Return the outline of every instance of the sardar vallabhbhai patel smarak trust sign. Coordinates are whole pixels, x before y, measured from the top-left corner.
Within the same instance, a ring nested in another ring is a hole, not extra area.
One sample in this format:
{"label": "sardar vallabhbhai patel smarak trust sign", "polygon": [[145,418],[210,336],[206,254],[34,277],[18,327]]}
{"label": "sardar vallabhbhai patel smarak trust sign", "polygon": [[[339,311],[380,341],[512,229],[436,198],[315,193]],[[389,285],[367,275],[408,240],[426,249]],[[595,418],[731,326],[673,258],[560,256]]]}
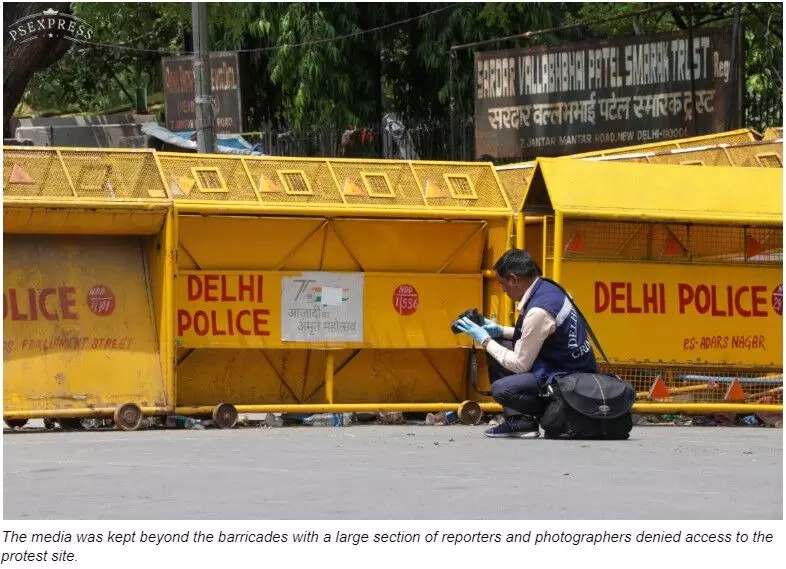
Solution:
{"label": "sardar vallabhbhai patel smarak trust sign", "polygon": [[[241,89],[237,53],[212,52],[210,57],[211,93],[215,132],[219,134],[234,134],[242,131]],[[166,128],[174,132],[195,130],[195,83],[192,57],[184,57],[163,58],[163,70],[165,97]]]}
{"label": "sardar vallabhbhai patel smarak trust sign", "polygon": [[662,34],[588,43],[475,53],[475,116],[476,156],[529,159],[539,156],[555,156],[725,131],[727,115],[731,117],[730,128],[739,128],[741,116],[742,52],[738,44],[735,70],[731,69],[731,27],[694,29],[692,48],[686,33]]}

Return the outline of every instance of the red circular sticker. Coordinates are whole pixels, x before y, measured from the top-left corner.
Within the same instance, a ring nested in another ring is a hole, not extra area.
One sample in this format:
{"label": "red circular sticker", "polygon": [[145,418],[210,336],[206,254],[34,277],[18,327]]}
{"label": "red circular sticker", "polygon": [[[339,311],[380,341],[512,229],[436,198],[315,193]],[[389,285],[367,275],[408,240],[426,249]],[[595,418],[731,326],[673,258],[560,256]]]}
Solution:
{"label": "red circular sticker", "polygon": [[411,285],[399,285],[395,291],[393,297],[393,305],[395,310],[401,315],[405,316],[414,314],[417,311],[419,303],[419,297],[416,289]]}
{"label": "red circular sticker", "polygon": [[93,314],[100,316],[106,316],[111,314],[115,308],[115,297],[111,290],[106,286],[102,285],[97,285],[89,289],[87,296],[87,301],[88,307]]}
{"label": "red circular sticker", "polygon": [[772,304],[775,311],[778,315],[782,315],[783,307],[783,285],[779,284],[775,289],[772,294]]}

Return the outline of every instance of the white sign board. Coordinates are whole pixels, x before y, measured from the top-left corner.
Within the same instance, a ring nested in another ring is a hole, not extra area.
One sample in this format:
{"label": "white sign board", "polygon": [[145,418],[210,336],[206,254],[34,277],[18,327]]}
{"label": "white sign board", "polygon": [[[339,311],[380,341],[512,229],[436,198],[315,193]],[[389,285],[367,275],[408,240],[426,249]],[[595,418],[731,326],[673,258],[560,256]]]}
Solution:
{"label": "white sign board", "polygon": [[300,276],[282,277],[282,300],[281,337],[283,342],[313,342],[358,343],[363,341],[363,273],[304,272]]}

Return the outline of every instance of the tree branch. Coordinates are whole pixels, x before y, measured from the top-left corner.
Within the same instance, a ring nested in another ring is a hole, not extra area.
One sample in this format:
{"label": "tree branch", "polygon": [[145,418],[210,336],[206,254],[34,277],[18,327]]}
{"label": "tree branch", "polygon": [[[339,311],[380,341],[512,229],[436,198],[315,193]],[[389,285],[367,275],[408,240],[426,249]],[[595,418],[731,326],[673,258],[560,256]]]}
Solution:
{"label": "tree branch", "polygon": [[[22,97],[26,87],[35,72],[45,69],[63,57],[73,45],[69,40],[63,39],[53,40],[43,36],[23,43],[19,41],[4,41],[3,66],[4,83],[3,120],[4,136],[10,136],[9,123],[13,113]],[[21,18],[42,12],[52,7],[61,13],[71,14],[70,3],[3,3],[3,19],[7,28],[11,26]]]}
{"label": "tree branch", "polygon": [[[768,31],[783,41],[783,36],[778,26],[771,27],[769,22],[753,3],[748,3],[744,5],[745,8],[749,8],[760,22],[768,29]],[[782,22],[780,27],[782,28]]]}
{"label": "tree branch", "polygon": [[688,28],[688,26],[684,20],[679,12],[679,8],[675,7],[670,9],[670,13],[671,13],[675,23],[680,29],[684,30]]}

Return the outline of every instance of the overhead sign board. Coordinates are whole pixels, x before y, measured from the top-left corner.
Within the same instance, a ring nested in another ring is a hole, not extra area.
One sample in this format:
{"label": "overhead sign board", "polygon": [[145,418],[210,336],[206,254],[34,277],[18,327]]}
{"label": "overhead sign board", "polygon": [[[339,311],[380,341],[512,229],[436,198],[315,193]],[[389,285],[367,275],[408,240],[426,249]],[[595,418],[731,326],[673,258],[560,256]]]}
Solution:
{"label": "overhead sign board", "polygon": [[[210,54],[211,91],[215,133],[220,134],[228,134],[242,132],[241,86],[237,53],[214,52]],[[163,70],[165,97],[166,127],[173,132],[195,130],[195,89],[193,63],[193,57],[172,57],[163,59]]]}
{"label": "overhead sign board", "polygon": [[705,134],[726,130],[726,117],[731,115],[731,128],[739,127],[741,116],[741,96],[732,99],[733,90],[741,85],[743,61],[740,46],[736,59],[735,70],[731,69],[731,27],[694,29],[691,48],[687,32],[618,39],[588,43],[475,53],[475,118],[476,156],[489,155],[494,158],[530,158],[571,154],[613,147],[635,145]]}

